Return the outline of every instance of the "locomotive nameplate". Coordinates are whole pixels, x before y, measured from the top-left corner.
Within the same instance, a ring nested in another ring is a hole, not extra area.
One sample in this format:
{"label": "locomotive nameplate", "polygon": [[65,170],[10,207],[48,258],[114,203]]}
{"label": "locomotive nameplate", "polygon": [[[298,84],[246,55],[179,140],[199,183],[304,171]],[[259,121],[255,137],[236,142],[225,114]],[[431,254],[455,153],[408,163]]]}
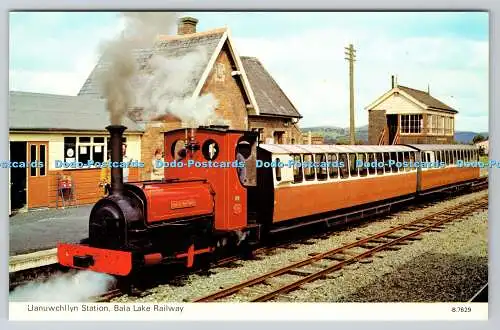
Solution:
{"label": "locomotive nameplate", "polygon": [[171,201],[171,209],[177,209],[194,207],[197,205],[196,202],[197,201],[193,199],[190,199],[186,200],[179,200]]}

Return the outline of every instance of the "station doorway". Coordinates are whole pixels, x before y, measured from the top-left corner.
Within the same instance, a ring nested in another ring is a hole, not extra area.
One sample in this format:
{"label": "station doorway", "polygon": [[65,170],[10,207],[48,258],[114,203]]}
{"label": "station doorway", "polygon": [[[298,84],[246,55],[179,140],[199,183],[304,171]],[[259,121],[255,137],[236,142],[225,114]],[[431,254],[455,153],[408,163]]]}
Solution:
{"label": "station doorway", "polygon": [[[27,168],[16,168],[10,167],[10,207],[12,212],[22,209],[26,206],[27,198],[26,182],[27,180]],[[27,142],[10,142],[10,162],[22,162],[27,163]]]}

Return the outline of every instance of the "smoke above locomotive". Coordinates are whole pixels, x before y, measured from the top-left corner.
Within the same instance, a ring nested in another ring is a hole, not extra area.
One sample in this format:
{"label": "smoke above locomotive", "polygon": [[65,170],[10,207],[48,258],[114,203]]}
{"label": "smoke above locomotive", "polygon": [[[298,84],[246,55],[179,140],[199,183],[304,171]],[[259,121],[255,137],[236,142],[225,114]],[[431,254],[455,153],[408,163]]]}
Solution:
{"label": "smoke above locomotive", "polygon": [[217,122],[215,112],[218,102],[212,94],[192,95],[200,71],[204,69],[209,59],[209,53],[205,47],[201,47],[174,58],[170,58],[162,53],[161,45],[162,36],[167,36],[174,31],[180,14],[169,12],[128,12],[120,14],[124,22],[124,29],[117,37],[102,43],[101,48],[101,62],[97,70],[97,79],[102,95],[107,101],[107,109],[110,114],[111,125],[120,125],[130,109],[140,109],[140,117],[142,121],[149,122],[168,114],[172,115],[192,127]]}

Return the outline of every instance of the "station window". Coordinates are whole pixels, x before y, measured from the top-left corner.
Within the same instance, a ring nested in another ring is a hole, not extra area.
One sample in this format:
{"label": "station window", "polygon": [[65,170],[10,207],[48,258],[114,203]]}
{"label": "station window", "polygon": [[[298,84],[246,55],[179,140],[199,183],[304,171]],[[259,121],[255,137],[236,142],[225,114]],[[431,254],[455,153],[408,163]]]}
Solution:
{"label": "station window", "polygon": [[328,177],[328,168],[324,165],[326,165],[326,154],[317,154],[315,155],[316,159],[315,162],[318,163],[319,167],[315,168],[317,169],[317,179],[322,181],[327,179]]}
{"label": "station window", "polygon": [[312,154],[305,154],[304,156],[303,154],[304,162],[304,176],[307,181],[311,181],[315,179],[315,170],[313,162],[314,162]]}
{"label": "station window", "polygon": [[[281,181],[281,167],[276,165],[275,170],[276,181]],[[276,164],[279,164],[280,162],[280,158],[276,158]]]}
{"label": "station window", "polygon": [[302,161],[300,155],[292,155],[292,156],[294,163],[294,169],[293,167],[294,175],[294,183],[299,183],[303,181],[303,169],[301,166],[297,166],[298,163],[300,165]]}
{"label": "station window", "polygon": [[339,164],[340,176],[343,180],[344,179],[349,177],[349,164],[347,154],[343,153],[339,154]]}
{"label": "station window", "polygon": [[[30,161],[37,161],[37,145],[31,145],[30,148]],[[30,167],[30,176],[37,176],[37,167]]]}
{"label": "station window", "polygon": [[64,137],[64,161],[76,161],[85,163],[90,160],[97,162],[102,162],[107,160],[106,153],[107,148],[109,151],[109,147],[106,143],[104,137],[92,137],[88,136],[76,137],[70,137],[66,136],[68,137]]}
{"label": "station window", "polygon": [[39,153],[40,153],[39,157],[39,161],[43,162],[43,167],[42,165],[39,169],[39,174],[40,176],[44,176],[46,175],[46,171],[45,170],[47,165],[46,158],[46,146],[42,144],[42,145],[39,146]]}
{"label": "station window", "polygon": [[385,167],[385,173],[391,173],[391,168],[390,163],[389,163],[391,159],[390,155],[391,154],[386,152],[386,153],[383,154],[383,159]]}
{"label": "station window", "polygon": [[438,162],[442,161],[441,160],[440,151],[436,151],[434,152],[435,154],[435,160]]}
{"label": "station window", "polygon": [[356,154],[352,153],[350,153],[349,156],[349,167],[350,177],[357,177],[358,175],[358,169],[356,166]]}

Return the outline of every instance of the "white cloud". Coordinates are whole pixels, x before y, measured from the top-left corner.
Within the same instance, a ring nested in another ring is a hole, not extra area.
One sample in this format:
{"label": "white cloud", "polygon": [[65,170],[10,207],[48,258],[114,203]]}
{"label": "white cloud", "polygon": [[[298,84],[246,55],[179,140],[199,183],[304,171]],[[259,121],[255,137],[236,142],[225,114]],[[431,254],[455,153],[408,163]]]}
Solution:
{"label": "white cloud", "polygon": [[[23,60],[38,61],[42,64],[37,67],[49,67],[48,69],[31,69],[32,65],[28,65],[29,69],[10,68],[9,73],[9,90],[69,95],[76,95],[93,69],[99,58],[101,42],[114,36],[122,30],[124,21],[117,21],[116,24],[100,26],[93,29],[73,29],[72,33],[64,38],[53,37],[41,40],[30,36],[30,31],[22,29],[17,30],[15,34],[10,36],[11,62],[16,54],[20,54]],[[58,67],[58,70],[50,70],[51,67]]]}
{"label": "white cloud", "polygon": [[301,122],[301,126],[323,125],[348,126],[349,100],[348,65],[344,55],[344,47],[352,42],[357,50],[357,61],[355,65],[355,92],[356,126],[367,124],[368,116],[364,108],[375,99],[390,89],[390,76],[396,73],[400,84],[423,90],[430,84],[431,95],[456,108],[461,114],[460,118],[479,117],[475,121],[457,120],[457,129],[487,129],[488,101],[488,42],[447,37],[392,38],[388,35],[373,35],[369,29],[347,30],[335,28],[322,29],[309,30],[297,35],[280,38],[235,38],[236,46],[240,55],[255,56],[259,58],[265,67],[274,77],[304,117]]}
{"label": "white cloud", "polygon": [[[304,117],[300,126],[323,125],[347,126],[349,122],[348,66],[344,58],[344,47],[351,43],[356,47],[358,60],[355,64],[355,91],[356,125],[367,124],[366,106],[390,88],[390,74],[397,74],[400,84],[425,90],[430,83],[431,94],[459,110],[460,114],[457,120],[457,128],[461,130],[486,130],[488,125],[488,42],[448,37],[424,37],[402,38],[384,34],[381,28],[371,29],[369,24],[360,24],[353,28],[323,28],[305,30],[299,34],[284,36],[244,38],[234,35],[238,54],[258,57],[280,85]],[[54,93],[75,95],[88,77],[98,58],[99,40],[110,38],[124,26],[121,22],[87,31],[78,30],[73,37],[49,40],[30,39],[30,31],[19,29],[11,38],[11,49],[16,42],[17,54],[25,54],[34,61],[60,61],[66,64],[56,71],[48,69],[43,71],[10,69],[10,89],[47,93]]]}

